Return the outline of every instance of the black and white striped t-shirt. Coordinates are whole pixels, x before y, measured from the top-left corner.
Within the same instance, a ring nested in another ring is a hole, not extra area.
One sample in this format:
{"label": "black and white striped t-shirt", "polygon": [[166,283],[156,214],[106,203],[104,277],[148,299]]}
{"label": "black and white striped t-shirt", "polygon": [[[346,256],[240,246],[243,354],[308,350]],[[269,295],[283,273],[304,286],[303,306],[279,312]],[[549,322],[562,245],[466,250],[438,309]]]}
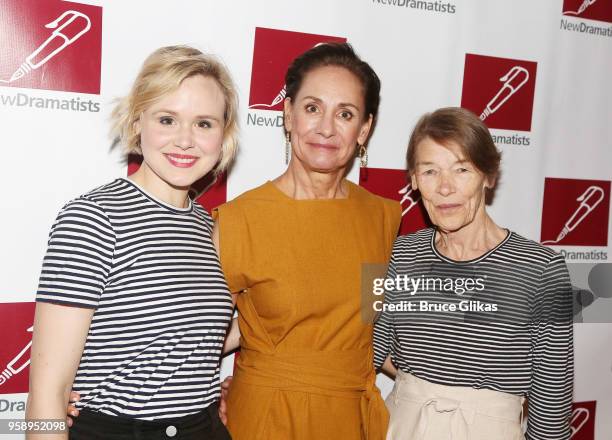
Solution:
{"label": "black and white striped t-shirt", "polygon": [[[440,254],[434,247],[435,232],[431,228],[397,238],[389,266],[388,279],[400,280],[399,288],[384,291],[387,308],[376,323],[374,334],[375,363],[378,368],[389,354],[394,365],[403,371],[437,384],[495,390],[528,397],[529,412],[527,439],[569,440],[569,418],[571,411],[573,379],[573,331],[571,309],[571,284],[563,257],[539,244],[511,232],[502,243],[479,258],[464,262],[455,262]],[[403,283],[406,278],[410,280],[442,280],[414,293],[411,283]],[[455,310],[436,308],[436,304],[455,304]],[[465,290],[465,280],[470,278],[470,291]],[[394,312],[389,309],[391,303],[397,308]],[[407,302],[414,302],[411,312]]]}
{"label": "black and white striped t-shirt", "polygon": [[118,179],[70,202],[61,210],[51,231],[38,288],[37,301],[90,308],[95,310],[73,388],[82,395],[81,406],[99,412],[148,420],[183,416],[198,412],[220,398],[219,369],[224,337],[232,316],[232,302],[211,237],[212,219],[199,205],[190,202],[189,208],[179,209],[157,200],[126,179]]}

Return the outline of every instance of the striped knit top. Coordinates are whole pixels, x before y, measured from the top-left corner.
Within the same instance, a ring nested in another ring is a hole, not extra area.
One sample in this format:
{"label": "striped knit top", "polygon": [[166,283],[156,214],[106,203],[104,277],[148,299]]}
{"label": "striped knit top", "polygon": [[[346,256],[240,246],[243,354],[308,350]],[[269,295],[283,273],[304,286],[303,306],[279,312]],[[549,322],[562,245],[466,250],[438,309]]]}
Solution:
{"label": "striped knit top", "polygon": [[118,179],[70,202],[61,210],[51,230],[37,293],[37,301],[95,309],[73,388],[81,394],[81,407],[111,415],[120,415],[146,420],[183,416],[198,412],[220,398],[219,369],[224,337],[232,316],[232,301],[211,239],[212,219],[199,205],[192,203],[186,208],[179,209],[156,199],[127,179]]}
{"label": "striped knit top", "polygon": [[573,339],[571,285],[566,265],[562,256],[543,246],[512,232],[497,246],[477,259],[458,262],[441,255],[434,246],[435,230],[431,228],[397,238],[394,245],[387,278],[389,284],[385,286],[384,307],[374,329],[375,364],[379,368],[389,355],[395,367],[436,384],[494,390],[528,397],[528,439],[569,440],[569,419],[571,411],[573,378]]}

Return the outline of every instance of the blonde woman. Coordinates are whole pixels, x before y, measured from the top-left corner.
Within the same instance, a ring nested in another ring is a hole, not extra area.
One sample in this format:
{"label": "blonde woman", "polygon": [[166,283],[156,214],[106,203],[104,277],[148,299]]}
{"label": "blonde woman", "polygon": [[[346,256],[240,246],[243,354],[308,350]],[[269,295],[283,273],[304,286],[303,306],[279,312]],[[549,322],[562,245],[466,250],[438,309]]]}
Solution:
{"label": "blonde woman", "polygon": [[219,366],[226,331],[231,320],[233,305],[212,240],[212,220],[208,214],[188,197],[189,186],[210,172],[217,173],[228,167],[236,150],[236,93],[230,76],[221,62],[190,47],[176,46],[161,48],[147,58],[131,90],[114,110],[114,131],[127,151],[142,154],[142,166],[129,178],[119,178],[79,197],[64,206],[51,230],[37,294],[27,415],[28,419],[63,419],[71,387],[81,395],[79,416],[68,433],[40,436],[46,439],[134,439],[138,438],[223,439],[231,438],[218,418]]}

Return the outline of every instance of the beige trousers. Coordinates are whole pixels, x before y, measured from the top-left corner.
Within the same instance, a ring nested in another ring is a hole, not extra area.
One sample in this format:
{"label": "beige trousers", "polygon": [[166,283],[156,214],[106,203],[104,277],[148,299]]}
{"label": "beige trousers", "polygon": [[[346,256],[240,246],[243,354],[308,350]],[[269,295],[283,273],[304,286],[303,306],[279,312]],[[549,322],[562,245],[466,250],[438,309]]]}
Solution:
{"label": "beige trousers", "polygon": [[524,440],[521,424],[524,398],[519,396],[491,390],[466,387],[437,385],[398,370],[398,374],[392,391],[385,401],[390,413],[390,421],[386,440]]}

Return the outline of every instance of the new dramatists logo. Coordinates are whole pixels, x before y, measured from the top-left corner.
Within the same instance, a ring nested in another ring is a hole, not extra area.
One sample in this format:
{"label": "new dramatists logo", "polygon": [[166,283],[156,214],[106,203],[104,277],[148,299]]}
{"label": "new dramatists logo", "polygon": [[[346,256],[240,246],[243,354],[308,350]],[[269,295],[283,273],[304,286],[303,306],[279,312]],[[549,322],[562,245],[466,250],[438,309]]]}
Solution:
{"label": "new dramatists logo", "polygon": [[0,335],[2,335],[2,342],[0,346],[0,394],[24,393],[28,392],[28,378],[30,359],[30,352],[34,311],[35,303],[0,303]]}
{"label": "new dramatists logo", "polygon": [[407,178],[407,174],[405,170],[370,168],[361,168],[360,174],[359,184],[371,192],[383,197],[399,201],[402,208],[402,220],[400,230],[400,235],[402,235],[420,230],[428,226],[428,217],[426,211],[420,202],[420,194],[412,189]]}
{"label": "new dramatists logo", "polygon": [[0,34],[4,43],[0,49],[0,86],[41,89],[92,94],[100,94],[102,7],[60,1],[20,0],[5,0],[0,9]]}
{"label": "new dramatists logo", "polygon": [[608,246],[608,228],[610,205],[610,195],[611,181],[569,179],[557,178],[545,178],[541,233],[541,243],[546,245],[565,246]]}
{"label": "new dramatists logo", "polygon": [[584,402],[574,402],[570,429],[571,433],[570,439],[574,440],[594,440],[596,407],[596,401],[588,401]]}
{"label": "new dramatists logo", "polygon": [[[346,38],[263,28],[257,27],[255,31],[255,37],[249,103],[249,109],[282,111],[284,98],[286,93],[284,79],[288,66],[295,57],[323,42],[345,42]],[[269,125],[264,122],[262,117],[258,124],[256,116],[247,121],[253,125]]]}
{"label": "new dramatists logo", "polygon": [[563,0],[563,15],[612,23],[612,3],[608,0]]}
{"label": "new dramatists logo", "polygon": [[[603,36],[612,37],[612,26],[608,25],[612,22],[612,1],[608,0],[563,0],[563,14],[565,18],[561,18],[561,29],[576,32]],[[599,26],[594,23],[588,24],[581,19],[594,20],[607,23],[607,26]],[[581,20],[567,19],[570,17]]]}
{"label": "new dramatists logo", "polygon": [[449,2],[445,2],[437,0],[433,1],[413,0],[372,0],[372,2],[382,5],[402,7],[440,13],[456,14],[456,8],[455,4]]}
{"label": "new dramatists logo", "polygon": [[[532,115],[535,91],[537,62],[471,54],[466,54],[463,83],[461,106],[472,111],[484,121],[489,128],[496,129],[527,131],[531,131]],[[516,136],[516,139],[503,139],[501,143],[509,143],[515,145],[529,145],[529,138]]]}

